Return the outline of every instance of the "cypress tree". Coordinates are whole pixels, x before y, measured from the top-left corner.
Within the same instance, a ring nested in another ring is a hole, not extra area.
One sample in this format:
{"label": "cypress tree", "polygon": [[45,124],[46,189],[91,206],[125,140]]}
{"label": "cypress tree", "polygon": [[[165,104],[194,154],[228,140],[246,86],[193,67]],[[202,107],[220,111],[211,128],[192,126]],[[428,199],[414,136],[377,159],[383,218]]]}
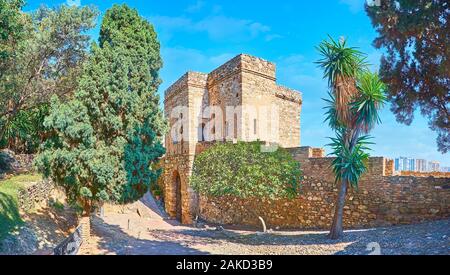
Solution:
{"label": "cypress tree", "polygon": [[160,54],[160,46],[155,32],[151,24],[138,15],[137,11],[124,5],[116,5],[106,12],[102,23],[99,44],[93,43],[91,55],[86,65],[78,87],[72,99],[64,103],[59,102],[57,98],[52,99],[50,113],[44,124],[53,134],[45,143],[36,161],[38,169],[65,190],[69,201],[81,204],[85,215],[89,215],[95,205],[102,202],[129,203],[140,198],[148,191],[150,185],[156,181],[161,172],[152,166],[165,152],[160,140],[167,127],[159,107],[158,86],[160,82],[158,72],[162,65]]}

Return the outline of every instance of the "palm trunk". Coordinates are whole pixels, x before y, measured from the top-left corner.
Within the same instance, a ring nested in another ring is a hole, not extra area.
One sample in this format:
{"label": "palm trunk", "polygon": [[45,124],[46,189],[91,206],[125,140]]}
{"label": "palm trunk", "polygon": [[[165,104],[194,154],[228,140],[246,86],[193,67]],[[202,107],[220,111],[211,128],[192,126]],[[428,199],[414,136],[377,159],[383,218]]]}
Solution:
{"label": "palm trunk", "polygon": [[343,235],[343,212],[347,190],[348,185],[347,180],[342,180],[344,181],[341,181],[338,195],[337,202],[335,208],[335,212],[330,232],[329,237],[334,240],[341,238]]}
{"label": "palm trunk", "polygon": [[[329,236],[332,239],[340,239],[343,235],[343,213],[345,202],[348,187],[348,183],[347,179],[342,179],[340,183],[339,191],[332,224]],[[360,134],[360,129],[355,130],[351,131],[345,135],[344,134],[345,145],[348,146],[349,150],[352,151],[356,144],[358,138]]]}

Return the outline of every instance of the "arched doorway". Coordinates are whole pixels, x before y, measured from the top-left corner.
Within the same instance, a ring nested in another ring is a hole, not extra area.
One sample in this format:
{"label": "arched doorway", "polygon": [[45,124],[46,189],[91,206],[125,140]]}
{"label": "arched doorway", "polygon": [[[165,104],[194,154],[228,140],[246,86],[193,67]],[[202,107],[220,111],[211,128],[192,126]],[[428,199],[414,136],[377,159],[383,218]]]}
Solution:
{"label": "arched doorway", "polygon": [[182,218],[182,204],[181,185],[181,179],[179,174],[178,171],[175,171],[173,177],[173,182],[175,190],[175,201],[176,209],[175,207],[176,213],[176,219],[181,222]]}

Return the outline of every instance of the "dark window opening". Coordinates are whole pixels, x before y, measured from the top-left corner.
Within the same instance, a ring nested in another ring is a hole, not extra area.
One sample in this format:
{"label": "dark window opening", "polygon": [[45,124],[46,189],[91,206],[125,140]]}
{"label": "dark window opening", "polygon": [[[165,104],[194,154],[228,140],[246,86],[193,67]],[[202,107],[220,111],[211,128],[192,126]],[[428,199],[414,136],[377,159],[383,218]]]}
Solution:
{"label": "dark window opening", "polygon": [[199,128],[198,138],[200,142],[201,142],[205,141],[205,137],[204,133],[205,129],[205,123],[202,123],[200,127]]}

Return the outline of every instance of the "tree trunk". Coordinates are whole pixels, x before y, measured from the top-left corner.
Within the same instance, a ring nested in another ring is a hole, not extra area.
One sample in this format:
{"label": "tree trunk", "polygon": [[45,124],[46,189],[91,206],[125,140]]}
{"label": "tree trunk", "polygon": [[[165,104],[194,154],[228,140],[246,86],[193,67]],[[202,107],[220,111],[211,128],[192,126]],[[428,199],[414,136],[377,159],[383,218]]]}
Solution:
{"label": "tree trunk", "polygon": [[343,212],[348,185],[347,180],[342,180],[344,181],[341,181],[338,195],[337,202],[335,208],[335,212],[330,232],[329,237],[334,240],[341,238],[343,235]]}
{"label": "tree trunk", "polygon": [[4,122],[4,124],[0,124],[0,141],[3,140],[3,137],[6,131],[7,127],[7,123],[8,123],[6,119]]}

